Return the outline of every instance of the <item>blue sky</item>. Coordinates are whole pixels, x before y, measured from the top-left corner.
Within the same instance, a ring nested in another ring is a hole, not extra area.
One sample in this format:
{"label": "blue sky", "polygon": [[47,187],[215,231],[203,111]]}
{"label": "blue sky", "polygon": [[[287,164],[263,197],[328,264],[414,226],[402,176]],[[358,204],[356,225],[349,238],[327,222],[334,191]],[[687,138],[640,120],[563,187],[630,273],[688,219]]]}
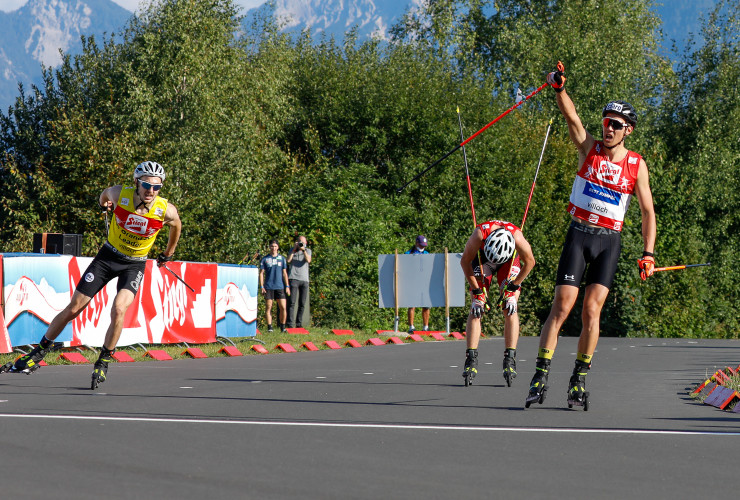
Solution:
{"label": "blue sky", "polygon": [[[29,0],[0,0],[0,10],[8,12],[15,10],[26,4]],[[113,2],[118,4],[128,10],[133,12],[141,1],[142,0],[112,0]],[[258,6],[265,2],[265,0],[235,0],[235,3],[248,9]]]}

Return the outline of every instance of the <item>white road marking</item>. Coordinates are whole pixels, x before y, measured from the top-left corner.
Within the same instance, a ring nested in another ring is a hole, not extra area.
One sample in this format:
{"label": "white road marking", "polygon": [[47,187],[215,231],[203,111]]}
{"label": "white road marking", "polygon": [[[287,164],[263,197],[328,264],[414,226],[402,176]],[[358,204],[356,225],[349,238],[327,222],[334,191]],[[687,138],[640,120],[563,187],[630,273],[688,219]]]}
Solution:
{"label": "white road marking", "polygon": [[442,425],[367,424],[324,422],[289,422],[204,419],[143,418],[139,417],[112,417],[90,416],[16,414],[0,414],[1,418],[68,420],[106,421],[111,422],[164,423],[211,424],[298,427],[351,428],[366,429],[414,430],[425,431],[464,431],[497,432],[550,433],[597,434],[648,435],[668,435],[691,436],[699,435],[714,436],[740,436],[740,432],[698,431],[627,429],[600,429],[566,428],[514,427],[468,426]]}

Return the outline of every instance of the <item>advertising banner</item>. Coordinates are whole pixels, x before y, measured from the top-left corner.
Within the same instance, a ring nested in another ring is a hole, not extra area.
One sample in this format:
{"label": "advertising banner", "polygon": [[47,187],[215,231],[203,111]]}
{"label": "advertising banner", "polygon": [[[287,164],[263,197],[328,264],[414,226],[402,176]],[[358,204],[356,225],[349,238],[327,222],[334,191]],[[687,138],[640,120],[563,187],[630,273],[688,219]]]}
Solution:
{"label": "advertising banner", "polygon": [[217,335],[227,337],[236,337],[255,336],[258,301],[258,267],[252,266],[222,265],[218,265],[218,282],[215,301],[216,329]]}
{"label": "advertising banner", "polygon": [[[52,319],[69,304],[70,290],[74,288],[75,284],[70,285],[70,277],[67,271],[70,261],[73,257],[65,255],[19,254],[5,254],[2,259],[3,271],[3,298],[5,309],[4,314],[9,336],[13,346],[36,344],[44,333]],[[71,341],[73,332],[71,324],[66,326],[57,341]]]}
{"label": "advertising banner", "polygon": [[[157,267],[155,261],[148,259],[144,277],[133,304],[129,308],[124,319],[124,325],[118,345],[172,343],[184,342],[195,343],[214,342],[216,333],[214,306],[216,293],[217,265],[212,263],[170,262],[166,265],[196,291],[192,293],[182,282],[164,269]],[[4,254],[2,259],[3,293],[6,323],[12,345],[24,345],[37,343],[54,317],[68,304],[76,285],[93,258],[35,254]],[[110,321],[113,302],[117,293],[117,278],[105,286],[90,302],[83,312],[67,326],[57,340],[73,345],[102,346]]]}

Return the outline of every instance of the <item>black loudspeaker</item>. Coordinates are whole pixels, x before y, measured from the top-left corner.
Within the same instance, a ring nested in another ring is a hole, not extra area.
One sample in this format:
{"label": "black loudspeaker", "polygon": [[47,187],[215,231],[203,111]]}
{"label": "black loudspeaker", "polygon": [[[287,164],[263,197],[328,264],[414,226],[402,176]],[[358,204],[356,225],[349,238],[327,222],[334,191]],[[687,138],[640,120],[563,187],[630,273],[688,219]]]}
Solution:
{"label": "black loudspeaker", "polygon": [[34,233],[33,238],[33,253],[63,254],[66,255],[80,256],[82,247],[82,234],[43,233]]}

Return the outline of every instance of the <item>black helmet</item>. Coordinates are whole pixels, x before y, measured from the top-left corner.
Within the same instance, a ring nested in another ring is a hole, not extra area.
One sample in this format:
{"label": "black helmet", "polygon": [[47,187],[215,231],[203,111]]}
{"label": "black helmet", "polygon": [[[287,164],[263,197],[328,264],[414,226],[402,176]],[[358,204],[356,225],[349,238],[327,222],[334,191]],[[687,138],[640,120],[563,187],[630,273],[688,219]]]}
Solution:
{"label": "black helmet", "polygon": [[637,122],[637,116],[632,105],[625,101],[619,100],[608,102],[602,112],[602,117],[606,117],[609,112],[615,113],[625,118],[630,125],[636,128]]}

